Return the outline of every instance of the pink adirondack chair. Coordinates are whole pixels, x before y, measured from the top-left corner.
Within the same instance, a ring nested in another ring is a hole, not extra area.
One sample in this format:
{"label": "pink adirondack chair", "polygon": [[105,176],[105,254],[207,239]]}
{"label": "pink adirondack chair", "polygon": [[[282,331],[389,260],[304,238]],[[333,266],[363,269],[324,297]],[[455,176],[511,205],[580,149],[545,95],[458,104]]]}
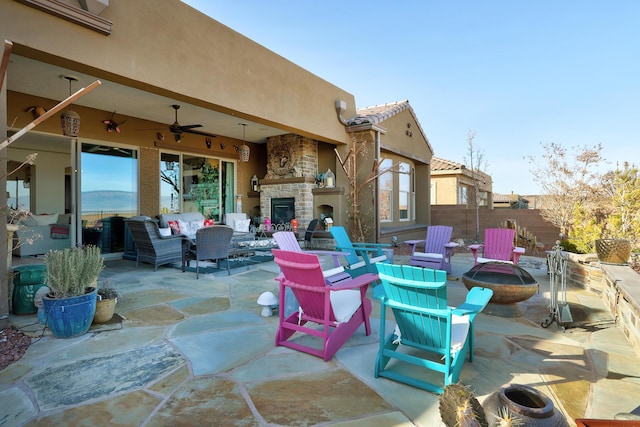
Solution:
{"label": "pink adirondack chair", "polygon": [[[332,284],[337,283],[343,280],[350,279],[351,277],[340,263],[340,257],[348,254],[344,252],[317,250],[306,250],[305,253],[315,254],[319,256],[331,256],[333,259],[333,267],[322,271],[327,284]],[[295,233],[288,231],[281,231],[273,233],[273,237],[277,244],[279,249],[288,251],[303,252],[296,237]],[[282,274],[278,275],[275,280],[282,278]]]}
{"label": "pink adirondack chair", "polygon": [[[453,249],[459,245],[454,242],[450,242],[451,234],[454,227],[446,226],[429,226],[424,240],[408,240],[403,242],[412,246],[411,251],[410,265],[446,271],[447,273],[451,273],[451,264],[450,260],[453,255]],[[424,243],[424,248],[423,252],[417,251],[416,247]]]}
{"label": "pink adirondack chair", "polygon": [[484,244],[477,244],[469,245],[468,248],[473,252],[474,258],[474,266],[480,263],[493,262],[501,262],[517,264],[521,255],[525,253],[525,249],[514,245],[515,237],[515,230],[506,228],[489,228],[485,230],[485,237]]}
{"label": "pink adirondack chair", "polygon": [[[330,286],[326,285],[319,260],[317,255],[294,251],[286,251],[273,249],[274,259],[279,266],[285,278],[280,283],[280,306],[284,304],[285,288],[291,288],[300,305],[300,310],[287,316],[279,309],[279,325],[275,342],[276,346],[284,346],[316,356],[321,357],[326,361],[332,359],[335,354],[363,323],[366,335],[370,335],[371,330],[369,317],[372,309],[371,301],[366,297],[367,286],[372,282],[378,280],[378,274],[368,273]],[[307,345],[292,337],[297,332],[322,339],[322,347]],[[313,327],[318,323],[322,328]],[[307,326],[307,323],[315,324]]]}

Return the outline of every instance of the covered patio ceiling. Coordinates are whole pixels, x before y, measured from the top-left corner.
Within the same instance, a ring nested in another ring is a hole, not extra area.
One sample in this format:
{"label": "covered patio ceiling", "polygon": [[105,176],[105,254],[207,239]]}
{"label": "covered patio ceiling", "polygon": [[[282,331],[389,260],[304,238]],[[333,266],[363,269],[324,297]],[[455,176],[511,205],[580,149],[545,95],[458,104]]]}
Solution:
{"label": "covered patio ceiling", "polygon": [[[178,120],[181,125],[202,124],[201,128],[195,129],[209,133],[239,139],[243,138],[243,127],[239,123],[247,123],[245,140],[254,143],[265,143],[268,137],[285,134],[290,132],[253,120],[245,120],[240,114],[220,112],[198,106],[177,94],[173,97],[161,95],[162,91],[166,92],[165,88],[158,88],[157,93],[143,90],[111,81],[101,76],[88,75],[80,72],[18,55],[11,54],[6,79],[7,90],[61,101],[69,95],[69,82],[61,76],[73,76],[79,80],[71,85],[72,92],[87,86],[96,80],[100,80],[102,85],[82,97],[74,104],[109,112],[116,111],[116,119],[123,120],[127,117],[135,117],[168,126],[175,121],[173,104],[180,105]],[[175,78],[187,78],[184,74]]]}

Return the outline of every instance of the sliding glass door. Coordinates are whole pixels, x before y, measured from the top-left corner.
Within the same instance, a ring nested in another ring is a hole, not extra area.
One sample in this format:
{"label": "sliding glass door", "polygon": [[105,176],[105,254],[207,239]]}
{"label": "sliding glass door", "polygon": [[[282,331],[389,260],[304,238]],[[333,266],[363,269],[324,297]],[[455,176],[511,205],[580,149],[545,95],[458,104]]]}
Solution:
{"label": "sliding glass door", "polygon": [[124,219],[136,215],[138,211],[138,153],[135,149],[87,143],[81,143],[81,150],[79,158],[79,180],[77,184],[81,190],[77,199],[78,210],[80,217],[82,244],[91,244],[99,246],[104,254],[124,251],[125,239]]}
{"label": "sliding glass door", "polygon": [[225,213],[235,211],[235,163],[216,158],[166,152],[162,152],[160,156],[160,212],[165,213],[192,212],[200,212],[207,218],[211,218],[217,223],[221,222]]}

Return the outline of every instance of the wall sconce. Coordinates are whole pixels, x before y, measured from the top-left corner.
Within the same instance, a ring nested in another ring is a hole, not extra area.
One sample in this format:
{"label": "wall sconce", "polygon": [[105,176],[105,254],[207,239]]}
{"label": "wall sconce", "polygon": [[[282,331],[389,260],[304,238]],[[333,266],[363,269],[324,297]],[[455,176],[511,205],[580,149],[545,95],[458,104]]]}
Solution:
{"label": "wall sconce", "polygon": [[207,148],[210,149],[212,144],[212,139],[210,137],[206,137],[205,139],[205,143]]}
{"label": "wall sconce", "polygon": [[31,106],[27,111],[32,113],[34,120],[43,115],[46,111],[47,110],[43,107],[39,106]]}
{"label": "wall sconce", "polygon": [[253,192],[258,192],[259,190],[259,181],[256,175],[254,175],[251,180],[251,187]]}
{"label": "wall sconce", "polygon": [[330,188],[335,187],[335,174],[331,171],[330,167],[327,172],[325,174],[325,186],[326,188]]}
{"label": "wall sconce", "polygon": [[226,145],[225,143],[220,143],[220,149],[223,150],[225,149]]}
{"label": "wall sconce", "polygon": [[[71,110],[67,110],[60,116],[63,135],[73,137],[77,137],[79,132],[81,120],[79,115],[75,112]],[[72,94],[71,87],[73,81],[79,81],[76,77],[64,75],[60,77],[69,81],[69,96],[73,95]]]}

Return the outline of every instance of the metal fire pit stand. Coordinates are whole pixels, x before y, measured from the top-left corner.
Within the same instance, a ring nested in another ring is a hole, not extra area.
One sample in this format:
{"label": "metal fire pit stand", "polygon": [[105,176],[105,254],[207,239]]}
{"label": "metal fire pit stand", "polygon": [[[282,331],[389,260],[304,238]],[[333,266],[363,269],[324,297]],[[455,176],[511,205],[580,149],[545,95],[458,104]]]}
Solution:
{"label": "metal fire pit stand", "polygon": [[573,322],[571,312],[566,297],[566,271],[568,259],[566,255],[562,253],[562,248],[558,239],[552,251],[547,251],[547,260],[550,285],[550,311],[549,318],[540,325],[545,329],[555,322],[563,332],[567,323]]}

